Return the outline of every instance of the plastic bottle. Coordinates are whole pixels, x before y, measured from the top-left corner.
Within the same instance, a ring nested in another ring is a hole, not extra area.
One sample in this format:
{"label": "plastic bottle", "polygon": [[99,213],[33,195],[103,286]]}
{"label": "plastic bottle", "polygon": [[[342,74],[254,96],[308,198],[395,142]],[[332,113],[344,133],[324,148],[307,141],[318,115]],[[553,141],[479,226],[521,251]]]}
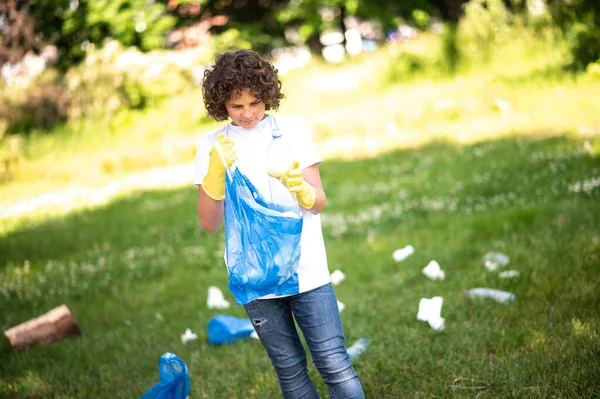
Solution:
{"label": "plastic bottle", "polygon": [[351,361],[353,361],[359,357],[366,349],[368,345],[368,339],[364,338],[361,338],[356,341],[348,348],[347,347],[347,352]]}
{"label": "plastic bottle", "polygon": [[185,399],[189,396],[190,390],[190,383],[188,371],[186,364],[178,357],[174,353],[167,352],[162,355],[159,361],[159,369],[160,381],[150,388],[140,399]]}
{"label": "plastic bottle", "polygon": [[[282,185],[285,190],[285,192],[289,193],[287,189],[279,179],[286,177],[288,172],[293,165],[294,159],[293,153],[287,142],[282,136],[281,131],[277,128],[272,129],[272,139],[267,149],[267,171],[269,175],[269,186],[271,198],[270,199],[272,203],[274,197],[273,192],[276,185]],[[288,199],[287,197],[282,205],[295,205],[296,203],[295,197],[290,192]]]}
{"label": "plastic bottle", "polygon": [[516,299],[514,294],[509,292],[499,290],[490,288],[474,288],[469,290],[466,290],[462,293],[466,296],[473,297],[484,297],[493,299],[499,302],[505,303],[514,302]]}

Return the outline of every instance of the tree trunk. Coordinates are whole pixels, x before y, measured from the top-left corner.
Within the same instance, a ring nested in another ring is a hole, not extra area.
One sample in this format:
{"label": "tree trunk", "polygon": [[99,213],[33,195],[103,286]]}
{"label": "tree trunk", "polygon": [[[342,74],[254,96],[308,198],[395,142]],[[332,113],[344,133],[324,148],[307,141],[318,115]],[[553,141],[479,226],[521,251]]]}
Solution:
{"label": "tree trunk", "polygon": [[38,317],[6,330],[4,333],[13,350],[20,350],[29,347],[55,342],[73,336],[77,336],[81,335],[81,331],[77,322],[66,305],[62,305]]}

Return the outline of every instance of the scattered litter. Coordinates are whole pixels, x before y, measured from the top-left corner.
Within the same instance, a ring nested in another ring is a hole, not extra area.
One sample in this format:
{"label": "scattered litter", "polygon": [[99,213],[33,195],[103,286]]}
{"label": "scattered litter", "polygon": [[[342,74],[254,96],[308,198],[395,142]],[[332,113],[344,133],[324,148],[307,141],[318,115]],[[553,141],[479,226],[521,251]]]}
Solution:
{"label": "scattered litter", "polygon": [[474,288],[472,289],[463,291],[463,295],[471,297],[481,297],[490,298],[503,303],[514,302],[516,299],[514,294],[509,292],[499,290],[490,288]]}
{"label": "scattered litter", "polygon": [[443,298],[439,296],[429,298],[423,298],[420,300],[418,313],[417,315],[417,319],[423,321],[427,321],[431,328],[439,331],[445,329],[445,319],[441,317],[441,310],[443,302]]}
{"label": "scattered litter", "polygon": [[208,308],[221,309],[226,309],[230,307],[229,301],[225,300],[222,292],[219,288],[211,285],[208,289],[208,295],[207,304]]}
{"label": "scattered litter", "polygon": [[344,280],[345,276],[345,274],[339,270],[335,270],[330,276],[332,284],[334,285],[338,285],[340,282]]}
{"label": "scattered litter", "polygon": [[484,257],[485,266],[488,271],[494,271],[500,266],[505,266],[509,264],[509,259],[505,254],[500,253],[488,252]]}
{"label": "scattered litter", "polygon": [[397,262],[403,261],[405,259],[409,256],[414,253],[414,249],[412,245],[408,245],[403,248],[395,250],[392,255],[393,259]]}
{"label": "scattered litter", "polygon": [[183,344],[185,344],[189,341],[197,339],[197,334],[193,333],[192,332],[190,328],[187,328],[184,334],[181,335],[181,340]]}
{"label": "scattered litter", "polygon": [[512,278],[517,277],[520,275],[519,271],[515,270],[508,270],[506,271],[501,272],[497,275],[501,278]]}
{"label": "scattered litter", "polygon": [[342,310],[346,307],[345,306],[342,302],[338,301],[337,300],[337,304],[339,312],[344,311]]}
{"label": "scattered litter", "polygon": [[440,265],[434,260],[432,260],[426,267],[422,269],[423,274],[424,274],[429,278],[433,280],[437,280],[438,279],[442,280],[445,279],[445,272],[441,270]]}
{"label": "scattered litter", "polygon": [[258,333],[257,335],[256,331],[254,331],[250,334],[250,338],[259,340]]}
{"label": "scattered litter", "polygon": [[[208,343],[211,345],[228,344],[240,339],[248,338],[255,332],[253,322],[249,319],[239,318],[234,316],[224,315],[219,315],[212,318],[207,325],[208,337]],[[254,321],[257,324],[269,322],[263,319],[258,319]]]}
{"label": "scattered litter", "polygon": [[353,361],[357,359],[366,349],[368,345],[368,339],[364,338],[361,338],[356,341],[348,348],[347,347],[347,352],[351,361]]}
{"label": "scattered litter", "polygon": [[172,353],[168,352],[162,355],[159,361],[159,371],[160,381],[151,387],[140,399],[186,399],[190,392],[190,383],[188,369],[184,361]]}

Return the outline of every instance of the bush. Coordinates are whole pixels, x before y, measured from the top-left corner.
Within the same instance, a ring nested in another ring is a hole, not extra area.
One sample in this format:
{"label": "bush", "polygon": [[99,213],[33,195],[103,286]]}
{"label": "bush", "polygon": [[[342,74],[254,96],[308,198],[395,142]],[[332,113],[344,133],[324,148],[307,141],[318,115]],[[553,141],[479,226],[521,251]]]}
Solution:
{"label": "bush", "polygon": [[8,134],[23,133],[27,133],[34,129],[48,129],[60,122],[66,120],[68,115],[69,101],[68,96],[63,85],[57,82],[35,82],[25,90],[21,90],[17,92],[7,92],[0,97],[0,123],[3,127],[3,133]]}

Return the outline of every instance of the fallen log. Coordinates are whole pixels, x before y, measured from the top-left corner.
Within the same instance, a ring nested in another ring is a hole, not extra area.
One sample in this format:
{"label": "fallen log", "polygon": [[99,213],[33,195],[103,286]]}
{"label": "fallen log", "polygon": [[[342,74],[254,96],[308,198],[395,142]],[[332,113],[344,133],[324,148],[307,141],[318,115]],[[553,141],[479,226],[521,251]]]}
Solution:
{"label": "fallen log", "polygon": [[59,341],[72,336],[78,336],[82,334],[79,325],[66,305],[63,304],[38,317],[13,327],[3,332],[13,350],[21,350],[27,348]]}

